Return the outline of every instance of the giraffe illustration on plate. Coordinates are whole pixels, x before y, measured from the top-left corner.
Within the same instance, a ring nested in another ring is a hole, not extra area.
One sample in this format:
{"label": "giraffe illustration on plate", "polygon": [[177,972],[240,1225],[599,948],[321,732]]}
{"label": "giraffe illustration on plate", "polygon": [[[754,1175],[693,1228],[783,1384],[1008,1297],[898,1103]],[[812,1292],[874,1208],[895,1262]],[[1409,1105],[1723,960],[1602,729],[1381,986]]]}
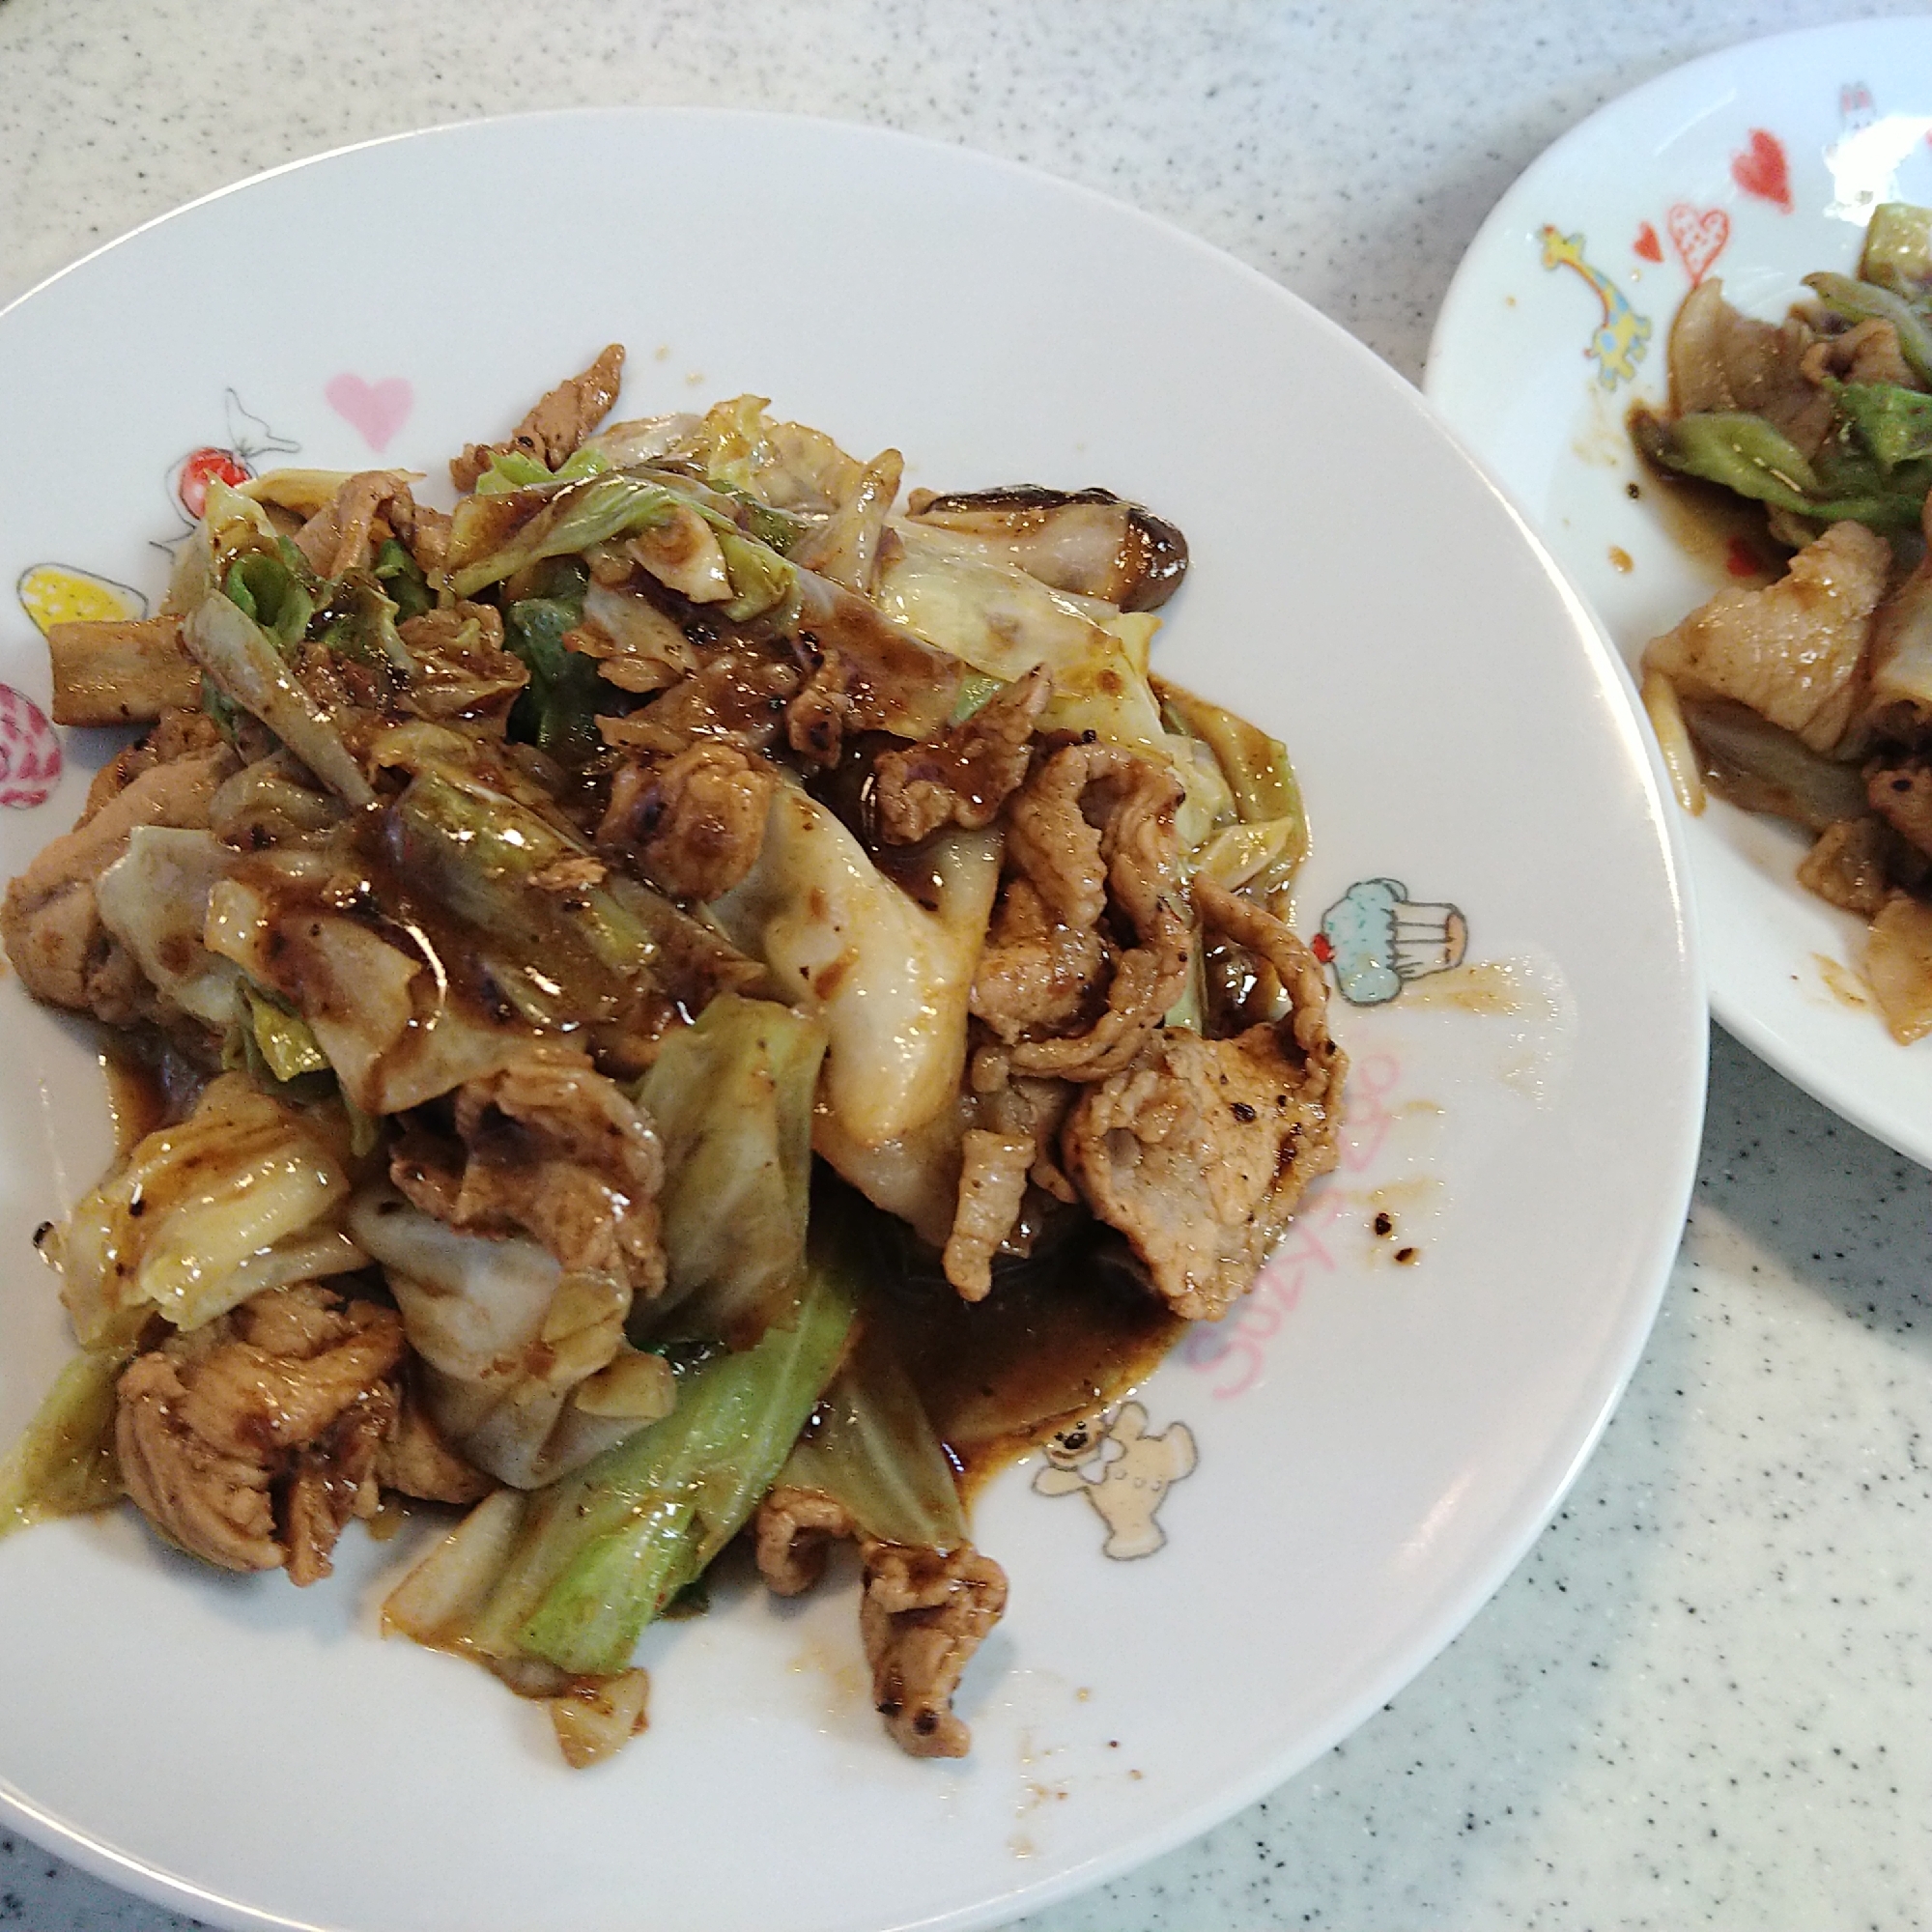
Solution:
{"label": "giraffe illustration on plate", "polygon": [[1580,233],[1565,236],[1553,225],[1546,224],[1540,231],[1543,269],[1570,268],[1593,290],[1603,307],[1603,325],[1596,329],[1584,353],[1598,364],[1598,382],[1605,388],[1614,388],[1619,382],[1635,382],[1635,363],[1644,357],[1652,332],[1651,321],[1634,310],[1626,297],[1605,273],[1584,258],[1585,237]]}

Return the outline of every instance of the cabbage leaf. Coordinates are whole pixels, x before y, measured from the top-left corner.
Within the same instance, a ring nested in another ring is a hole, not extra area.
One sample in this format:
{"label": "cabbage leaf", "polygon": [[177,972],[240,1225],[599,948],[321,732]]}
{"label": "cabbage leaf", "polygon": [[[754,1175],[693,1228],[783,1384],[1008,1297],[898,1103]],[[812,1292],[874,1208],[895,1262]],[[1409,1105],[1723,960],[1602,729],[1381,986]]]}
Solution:
{"label": "cabbage leaf", "polygon": [[637,1313],[654,1332],[753,1341],[773,1322],[790,1319],[806,1248],[814,1094],[828,1036],[822,1022],[774,1003],[724,993],[712,1000],[693,1026],[669,1033],[637,1093],[665,1143],[666,1179],[661,1201],[668,1280],[664,1295]]}
{"label": "cabbage leaf", "polygon": [[144,824],[133,829],[125,853],[96,881],[95,895],[101,922],[128,950],[148,980],[176,1007],[213,1026],[223,1029],[234,1018],[240,975],[234,964],[210,952],[202,941],[211,894],[226,874],[236,855],[211,832]]}
{"label": "cabbage leaf", "polygon": [[[339,1214],[349,1196],[348,1177],[323,1133],[235,1073],[213,1081],[186,1120],[145,1136],[112,1174],[78,1203],[47,1243],[63,1277],[62,1295],[84,1348],[114,1348],[130,1340],[156,1312],[184,1330],[199,1326],[270,1285],[361,1265],[366,1258],[340,1231]],[[288,1272],[291,1254],[300,1273]]]}
{"label": "cabbage leaf", "polygon": [[384,1268],[412,1347],[425,1366],[424,1387],[431,1415],[467,1459],[515,1489],[533,1490],[582,1465],[669,1409],[671,1375],[657,1358],[639,1356],[623,1341],[629,1290],[600,1276],[567,1275],[550,1253],[532,1238],[461,1231],[420,1210],[385,1185],[358,1192],[349,1211],[348,1228]]}
{"label": "cabbage leaf", "polygon": [[776,788],[758,860],[743,881],[710,909],[732,941],[766,962],[783,998],[824,1020],[829,1039],[821,1094],[843,1129],[865,1148],[899,1139],[948,1105],[956,1090],[965,1060],[967,1001],[996,891],[1002,843],[998,831],[942,834],[929,848],[939,881],[938,905],[929,912],[876,869],[862,844],[831,810],[795,786]]}
{"label": "cabbage leaf", "polygon": [[14,1530],[64,1516],[88,1513],[110,1505],[124,1493],[114,1440],[117,1380],[132,1351],[131,1343],[118,1348],[87,1350],[66,1363],[21,1437],[0,1462],[0,1540]]}
{"label": "cabbage leaf", "polygon": [[822,1492],[844,1506],[864,1535],[886,1542],[948,1552],[970,1541],[952,1465],[909,1378],[891,1350],[863,1335],[789,1457],[778,1484]]}
{"label": "cabbage leaf", "polygon": [[743,1527],[778,1474],[845,1349],[855,1310],[848,1253],[834,1216],[815,1216],[801,1306],[793,1328],[773,1327],[752,1350],[687,1356],[677,1364],[677,1405],[667,1418],[531,1498],[503,1571],[465,1634],[469,1645],[494,1657],[538,1657],[569,1671],[607,1675],[627,1665],[638,1636]]}
{"label": "cabbage leaf", "polygon": [[374,790],[334,726],[289,673],[270,635],[224,595],[204,598],[184,624],[184,641],[208,677],[229,700],[264,723],[322,781],[354,808],[374,802]]}
{"label": "cabbage leaf", "polygon": [[881,561],[875,602],[887,617],[980,671],[1009,683],[1043,665],[1052,679],[1054,695],[1037,722],[1040,731],[1096,732],[1101,739],[1167,760],[1169,754],[1158,706],[1136,656],[1145,656],[1145,625],[1135,626],[1133,646],[1081,607],[1083,601],[1056,591],[1013,565],[989,559],[975,544],[943,529],[897,521],[891,526],[899,542]]}

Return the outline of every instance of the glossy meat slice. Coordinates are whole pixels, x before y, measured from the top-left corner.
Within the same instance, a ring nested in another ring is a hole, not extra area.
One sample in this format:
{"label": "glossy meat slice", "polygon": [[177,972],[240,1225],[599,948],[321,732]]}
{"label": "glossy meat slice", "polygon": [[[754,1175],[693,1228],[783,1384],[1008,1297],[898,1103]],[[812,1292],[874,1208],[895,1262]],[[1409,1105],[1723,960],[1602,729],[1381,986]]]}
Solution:
{"label": "glossy meat slice", "polygon": [[1280,921],[1200,877],[1194,891],[1204,923],[1273,968],[1291,1006],[1285,1017],[1221,1040],[1172,1028],[1157,1032],[1135,1064],[1080,1095],[1062,1133],[1065,1167],[1097,1217],[1124,1234],[1163,1298],[1187,1319],[1216,1319],[1248,1290],[1260,1265],[1285,1231],[1307,1183],[1334,1166],[1346,1058],[1327,1034],[1325,987],[1317,961]]}
{"label": "glossy meat slice", "polygon": [[454,1141],[417,1124],[403,1136],[390,1162],[391,1179],[417,1207],[455,1227],[482,1233],[528,1232],[569,1271],[597,1275],[649,1296],[662,1290],[665,1267],[658,1203],[664,1166],[655,1129],[613,1082],[594,1070],[585,1057],[567,1051],[532,1052],[498,1071],[459,1088],[454,1103]]}
{"label": "glossy meat slice", "polygon": [[366,1302],[348,1302],[310,1282],[258,1295],[233,1312],[136,1358],[121,1378],[117,1392],[116,1449],[128,1492],[156,1528],[190,1553],[226,1570],[248,1571],[285,1567],[298,1585],[328,1575],[333,1545],[351,1516],[373,1514],[378,1498],[373,1471],[397,1405],[393,1377],[405,1350],[401,1321],[393,1311]]}
{"label": "glossy meat slice", "polygon": [[[1184,988],[1193,951],[1180,876],[1176,818],[1184,791],[1172,771],[1120,746],[1076,741],[1040,762],[1008,808],[1007,855],[1011,878],[975,980],[971,1009],[1004,1044],[994,1058],[1014,1072],[1084,1081],[1103,1079],[1130,1063]],[[1110,909],[1132,934],[1133,944],[1119,947],[1101,924]],[[976,1085],[998,1086],[1004,1076],[998,1069],[976,1067]],[[1103,970],[1107,979],[1103,1006],[1097,984]]]}
{"label": "glossy meat slice", "polygon": [[238,766],[233,753],[218,742],[210,750],[193,731],[165,720],[152,736],[181,754],[162,759],[148,757],[136,747],[103,771],[90,795],[87,809],[73,830],[49,841],[8,886],[0,925],[8,954],[29,992],[39,999],[120,1025],[156,1016],[160,1004],[129,953],[102,923],[95,895],[95,880],[126,853],[133,829],[143,825],[206,829],[214,793]]}
{"label": "glossy meat slice", "polygon": [[753,1527],[753,1549],[760,1577],[775,1594],[787,1597],[805,1594],[821,1580],[833,1543],[857,1537],[857,1525],[850,1512],[838,1501],[817,1490],[783,1487],[772,1490],[759,1506]]}
{"label": "glossy meat slice", "polygon": [[1645,648],[1644,668],[1664,674],[1684,697],[1735,699],[1802,738],[1812,750],[1829,754],[1842,740],[1860,703],[1872,616],[1884,596],[1891,556],[1887,541],[1861,524],[1841,521],[1793,557],[1785,578],[1760,590],[1725,589]]}
{"label": "glossy meat slice", "polygon": [[1815,340],[1809,326],[1795,319],[1773,325],[1746,315],[1724,299],[1721,280],[1711,276],[1696,286],[1680,307],[1669,336],[1668,355],[1672,410],[1677,413],[1744,411],[1766,418],[1808,456],[1814,456],[1831,429],[1834,410],[1831,396],[1804,373],[1804,362]]}
{"label": "glossy meat slice", "polygon": [[1867,797],[1871,808],[1920,853],[1932,857],[1932,762],[1923,757],[1914,757],[1895,764],[1882,764],[1871,770],[1866,778]]}
{"label": "glossy meat slice", "polygon": [[802,756],[827,769],[838,763],[845,738],[875,730],[923,742],[945,730],[964,687],[966,667],[960,658],[930,643],[886,614],[875,602],[811,571],[794,569],[795,610],[790,609],[783,631],[807,676],[784,720],[788,744]]}
{"label": "glossy meat slice", "polygon": [[874,1702],[895,1742],[912,1756],[960,1757],[970,1748],[971,1731],[951,1706],[966,1664],[1005,1611],[1009,1586],[1002,1567],[968,1545],[947,1553],[869,1541],[861,1548],[867,1578],[860,1610],[862,1637],[873,1677]]}
{"label": "glossy meat slice", "polygon": [[497,444],[467,445],[462,455],[449,463],[451,477],[459,491],[469,492],[499,451],[515,451],[533,457],[553,470],[573,454],[608,414],[618,394],[625,353],[621,344],[611,343],[584,370],[561,383],[534,404],[511,437]]}
{"label": "glossy meat slice", "polygon": [[951,1550],[917,1548],[864,1536],[849,1510],[834,1498],[814,1490],[780,1488],[768,1494],[754,1519],[753,1543],[760,1575],[775,1594],[797,1595],[818,1583],[833,1541],[857,1539],[865,1577],[860,1611],[862,1640],[872,1674],[874,1703],[895,1742],[910,1755],[959,1757],[970,1749],[971,1730],[951,1707],[963,1671],[1007,1606],[1008,1581],[1001,1567],[967,1544]]}
{"label": "glossy meat slice", "polygon": [[1823,337],[1805,350],[1800,365],[1807,380],[1824,388],[1828,381],[1838,380],[1861,384],[1885,383],[1915,389],[1922,386],[1901,352],[1896,326],[1890,321],[1876,318],[1861,323],[1840,335]]}
{"label": "glossy meat slice", "polygon": [[481,1499],[497,1486],[492,1479],[463,1457],[432,1415],[417,1385],[418,1364],[405,1364],[395,1417],[378,1451],[375,1473],[382,1489],[417,1499],[468,1505]]}
{"label": "glossy meat slice", "polygon": [[1033,729],[1052,692],[1051,679],[1037,668],[997,693],[972,716],[936,738],[884,753],[876,762],[876,816],[881,836],[890,844],[917,843],[950,823],[976,830],[991,824],[1010,794],[1025,781],[1031,760]]}
{"label": "glossy meat slice", "polygon": [[773,746],[784,726],[784,707],[800,690],[801,675],[797,665],[761,647],[735,640],[705,650],[696,669],[679,678],[651,702],[624,716],[599,717],[599,728],[607,742],[617,748],[662,756],[673,756],[696,739],[722,740],[757,752]]}
{"label": "glossy meat slice", "polygon": [[392,534],[408,544],[414,535],[417,518],[408,471],[374,470],[355,473],[342,482],[330,503],[308,520],[292,541],[318,576],[336,579],[352,569],[367,570],[381,542]]}
{"label": "glossy meat slice", "polygon": [[400,701],[407,710],[433,723],[480,724],[494,736],[504,730],[511,708],[530,679],[526,665],[503,647],[502,615],[493,605],[460,602],[406,619],[399,627],[400,636],[416,662],[416,670]]}
{"label": "glossy meat slice", "polygon": [[993,555],[1009,561],[1050,586],[1108,602],[1126,611],[1150,611],[1166,603],[1181,582],[1189,561],[1186,541],[1178,528],[1142,507],[1097,488],[1069,493],[1028,484],[963,494],[914,493],[909,520],[977,539]]}
{"label": "glossy meat slice", "polygon": [[961,1171],[955,1215],[942,1257],[947,1278],[967,1301],[982,1300],[991,1289],[991,1264],[1019,1216],[1035,1156],[1033,1138],[975,1128],[963,1135]]}
{"label": "glossy meat slice", "polygon": [[700,901],[715,899],[741,883],[758,860],[777,774],[760,756],[727,741],[699,739],[665,761],[629,760],[613,777],[610,803],[598,831],[599,844],[632,850],[644,875],[668,894]]}

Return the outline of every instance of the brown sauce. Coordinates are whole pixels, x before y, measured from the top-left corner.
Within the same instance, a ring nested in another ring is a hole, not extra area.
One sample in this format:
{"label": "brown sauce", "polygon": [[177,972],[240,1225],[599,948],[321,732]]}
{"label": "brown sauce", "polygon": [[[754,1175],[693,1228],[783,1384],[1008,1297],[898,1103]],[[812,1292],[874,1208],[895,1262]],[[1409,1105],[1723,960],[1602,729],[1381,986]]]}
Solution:
{"label": "brown sauce", "polygon": [[185,1118],[210,1076],[163,1039],[131,1033],[105,1033],[99,1057],[103,1072],[117,1154],[126,1156],[139,1141],[161,1126]]}
{"label": "brown sauce", "polygon": [[886,753],[910,749],[914,742],[883,731],[866,731],[846,740],[837,765],[807,774],[807,791],[835,814],[865,848],[873,867],[926,911],[935,911],[943,899],[945,883],[933,838],[906,846],[888,844],[879,832],[876,800],[878,759]]}
{"label": "brown sauce", "polygon": [[1760,588],[1782,576],[1785,552],[1769,534],[1764,507],[1740,497],[1719,485],[1662,471],[1645,462],[1641,492],[1675,546],[1698,564],[1716,587]]}
{"label": "brown sauce", "polygon": [[1057,1262],[1003,1269],[985,1300],[969,1304],[946,1282],[926,1275],[901,1276],[867,1312],[882,1328],[921,1396],[935,1429],[960,1472],[966,1496],[1064,1425],[1105,1407],[1151,1374],[1188,1325],[1147,1289],[1094,1258],[1089,1242],[1078,1241],[1082,1252]]}

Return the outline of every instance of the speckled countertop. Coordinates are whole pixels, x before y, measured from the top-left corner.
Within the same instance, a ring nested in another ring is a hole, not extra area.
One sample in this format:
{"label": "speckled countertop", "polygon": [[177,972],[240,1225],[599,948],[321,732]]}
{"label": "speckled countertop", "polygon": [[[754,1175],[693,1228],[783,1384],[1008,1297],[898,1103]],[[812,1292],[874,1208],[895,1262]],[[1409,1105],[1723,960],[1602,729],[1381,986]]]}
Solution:
{"label": "speckled countertop", "polygon": [[[1719,1035],[1694,1209],[1661,1321],[1624,1405],[1558,1520],[1464,1636],[1347,1745],[1218,1831],[1101,1891],[1026,1921],[1027,1932],[1211,1932],[1311,1925],[1359,1932],[1490,1928],[1909,1928],[1932,1923],[1932,1319],[1928,1176],[1838,1122]],[[760,105],[881,123],[1031,161],[1167,216],[1283,280],[1415,379],[1452,269],[1492,201],[1551,139],[1605,99],[1695,53],[1782,28],[1915,8],[1809,1],[1628,0],[1619,8],[1508,0],[1161,6],[1143,0],[984,0],[973,7],[836,0],[792,7],[726,0],[414,1],[179,0],[0,0],[0,301],[139,221],[250,172],[367,136],[497,111],[615,101]],[[191,1922],[129,1899],[24,1842],[0,1835],[0,1920],[46,1932],[152,1932]]]}

